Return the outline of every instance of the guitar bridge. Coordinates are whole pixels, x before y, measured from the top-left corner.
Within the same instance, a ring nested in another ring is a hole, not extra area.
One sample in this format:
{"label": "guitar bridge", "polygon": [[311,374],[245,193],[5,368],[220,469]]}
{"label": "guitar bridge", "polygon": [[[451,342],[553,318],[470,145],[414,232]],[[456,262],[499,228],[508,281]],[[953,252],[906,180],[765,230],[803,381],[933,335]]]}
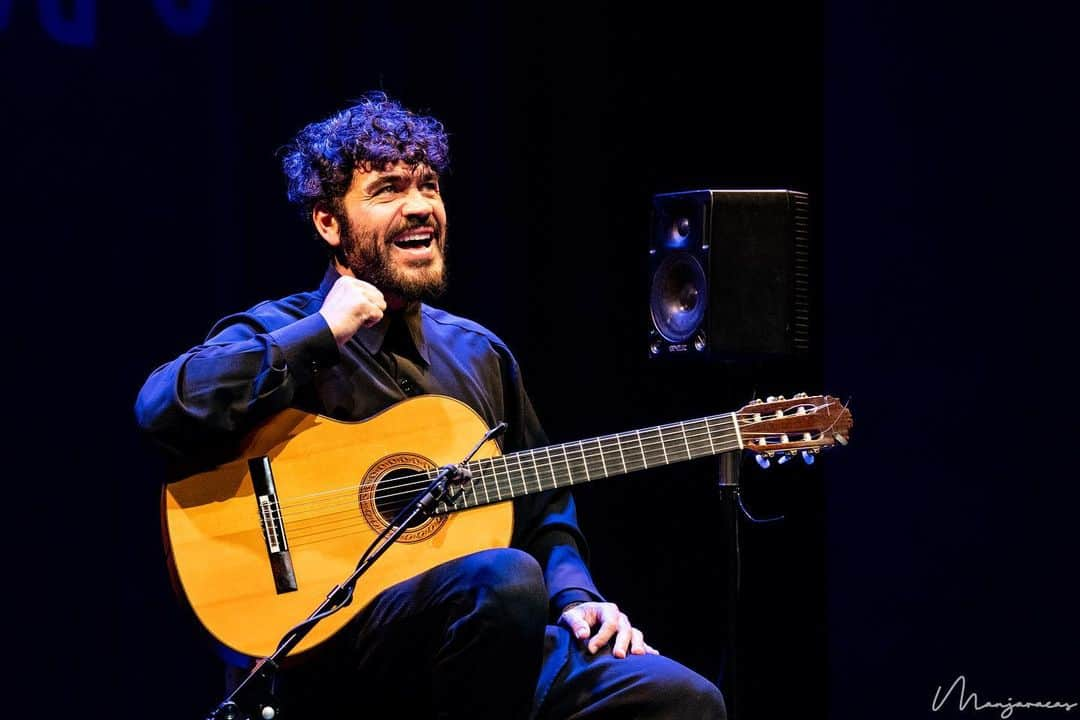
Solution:
{"label": "guitar bridge", "polygon": [[271,571],[278,594],[295,591],[298,587],[288,547],[288,543],[269,459],[265,456],[249,459],[248,465],[258,506],[260,521]]}

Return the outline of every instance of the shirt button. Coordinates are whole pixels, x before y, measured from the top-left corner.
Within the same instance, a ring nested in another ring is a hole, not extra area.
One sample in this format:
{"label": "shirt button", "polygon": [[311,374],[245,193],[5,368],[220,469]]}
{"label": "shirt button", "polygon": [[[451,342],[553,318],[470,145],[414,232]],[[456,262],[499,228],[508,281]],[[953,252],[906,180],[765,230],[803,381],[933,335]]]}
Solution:
{"label": "shirt button", "polygon": [[407,377],[403,377],[398,380],[400,387],[408,394],[412,394],[414,387],[411,381]]}

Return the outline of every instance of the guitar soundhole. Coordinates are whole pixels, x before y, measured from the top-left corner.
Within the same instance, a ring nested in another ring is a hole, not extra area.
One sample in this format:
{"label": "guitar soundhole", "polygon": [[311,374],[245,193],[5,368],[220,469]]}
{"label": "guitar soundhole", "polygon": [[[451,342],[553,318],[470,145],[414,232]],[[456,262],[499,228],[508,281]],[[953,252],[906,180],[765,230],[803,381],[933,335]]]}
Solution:
{"label": "guitar soundhole", "polygon": [[[419,474],[412,468],[403,467],[391,471],[384,475],[378,483],[375,492],[375,508],[384,523],[388,524],[397,517],[398,513],[416,497],[417,493],[426,488],[430,481],[426,474]],[[407,530],[423,525],[424,515],[419,515],[406,525]]]}
{"label": "guitar soundhole", "polygon": [[[361,511],[369,527],[375,531],[383,531],[397,517],[398,513],[429,485],[432,479],[429,472],[438,469],[429,458],[410,453],[399,453],[383,457],[369,468],[360,484],[358,500]],[[442,515],[435,518],[425,520],[421,517],[405,524],[406,530],[399,538],[399,542],[419,542],[434,535],[446,522],[447,516]]]}

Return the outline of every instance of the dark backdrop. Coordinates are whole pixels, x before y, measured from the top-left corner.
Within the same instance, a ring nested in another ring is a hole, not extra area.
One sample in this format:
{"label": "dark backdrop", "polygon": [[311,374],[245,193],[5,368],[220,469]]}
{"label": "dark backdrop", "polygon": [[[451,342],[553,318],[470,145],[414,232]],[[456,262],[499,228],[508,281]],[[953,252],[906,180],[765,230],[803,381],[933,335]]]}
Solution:
{"label": "dark backdrop", "polygon": [[[1075,427],[1068,393],[1075,181],[1067,18],[1037,7],[1019,17],[982,6],[803,4],[800,10],[762,5],[666,3],[636,11],[617,4],[544,4],[515,9],[445,4],[236,8],[220,2],[0,2],[9,334],[7,360],[15,446],[9,515],[13,652],[29,679],[14,698],[40,708],[67,703],[175,718],[200,716],[221,698],[217,661],[172,601],[158,531],[159,467],[134,430],[130,405],[148,371],[200,340],[217,316],[317,283],[324,256],[286,204],[275,151],[305,123],[327,115],[364,90],[378,87],[442,118],[451,133],[454,169],[444,185],[452,224],[452,289],[440,304],[493,328],[516,351],[535,405],[554,442],[731,409],[757,394],[825,391],[851,400],[857,422],[851,446],[812,468],[744,469],[746,500],[759,515],[786,514],[785,522],[744,528],[739,700],[744,716],[908,717],[928,712],[934,688],[964,672],[984,696],[1040,699],[1076,695],[1075,534],[1067,521],[1077,495],[1068,461]],[[727,367],[664,368],[645,359],[647,210],[652,193],[704,187],[791,187],[812,193],[824,314],[815,354],[801,367],[758,373]],[[581,522],[590,538],[597,580],[661,649],[714,679],[723,680],[724,550],[713,462],[702,461],[578,489]]]}
{"label": "dark backdrop", "polygon": [[[931,697],[962,674],[981,701],[1080,700],[1076,509],[1080,498],[1072,456],[1078,425],[1071,392],[1077,366],[1075,348],[1077,140],[1072,30],[1077,27],[1076,10],[1041,1],[1010,8],[989,3],[828,3],[826,41],[826,92],[827,386],[852,389],[859,439],[829,467],[827,561],[831,716],[907,718],[931,715]],[[937,716],[1001,716],[1002,709],[959,712],[956,693]],[[1061,717],[1065,710],[1016,710],[1012,717]]]}

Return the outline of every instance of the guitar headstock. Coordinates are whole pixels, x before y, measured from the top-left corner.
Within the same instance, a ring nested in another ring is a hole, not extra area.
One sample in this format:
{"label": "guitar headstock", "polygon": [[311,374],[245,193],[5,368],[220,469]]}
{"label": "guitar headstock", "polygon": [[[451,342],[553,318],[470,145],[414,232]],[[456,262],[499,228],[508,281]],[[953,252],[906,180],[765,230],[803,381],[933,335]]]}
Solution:
{"label": "guitar headstock", "polygon": [[771,457],[782,463],[799,454],[809,464],[822,449],[838,444],[846,446],[853,419],[850,411],[835,398],[830,396],[810,396],[804,393],[799,393],[787,400],[782,396],[752,401],[737,412],[739,427],[743,448],[757,454],[759,464],[767,468]]}

